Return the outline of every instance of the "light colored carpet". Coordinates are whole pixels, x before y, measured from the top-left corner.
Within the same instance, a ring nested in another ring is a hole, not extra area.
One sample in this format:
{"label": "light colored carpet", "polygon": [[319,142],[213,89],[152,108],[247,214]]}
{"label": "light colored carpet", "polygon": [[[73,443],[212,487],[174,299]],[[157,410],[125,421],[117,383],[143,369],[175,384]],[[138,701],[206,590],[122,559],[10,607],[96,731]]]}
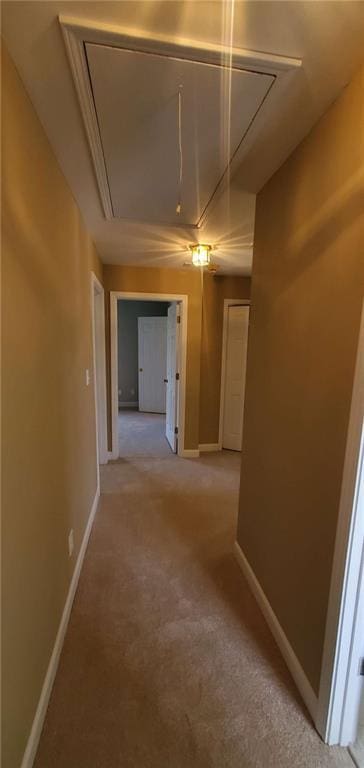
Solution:
{"label": "light colored carpet", "polygon": [[155,457],[166,457],[171,456],[172,452],[168,442],[165,436],[165,414],[142,413],[135,410],[121,410],[119,413],[119,456],[123,458],[142,457],[154,456]]}
{"label": "light colored carpet", "polygon": [[235,534],[240,455],[226,452],[192,460],[178,458],[121,460],[102,468],[103,493],[93,528],[55,684],[34,768],[353,768],[347,750],[326,747],[315,732],[267,626],[231,554]]}

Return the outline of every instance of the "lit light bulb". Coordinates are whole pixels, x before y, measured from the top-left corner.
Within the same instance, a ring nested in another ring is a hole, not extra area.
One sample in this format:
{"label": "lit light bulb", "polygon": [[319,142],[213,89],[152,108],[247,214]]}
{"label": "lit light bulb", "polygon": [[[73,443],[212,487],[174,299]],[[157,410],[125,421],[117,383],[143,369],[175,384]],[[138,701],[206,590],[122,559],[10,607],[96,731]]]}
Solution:
{"label": "lit light bulb", "polygon": [[191,246],[190,245],[190,249],[192,254],[192,263],[196,266],[206,266],[209,264],[211,256],[210,255],[211,249],[211,245],[201,244],[196,244]]}

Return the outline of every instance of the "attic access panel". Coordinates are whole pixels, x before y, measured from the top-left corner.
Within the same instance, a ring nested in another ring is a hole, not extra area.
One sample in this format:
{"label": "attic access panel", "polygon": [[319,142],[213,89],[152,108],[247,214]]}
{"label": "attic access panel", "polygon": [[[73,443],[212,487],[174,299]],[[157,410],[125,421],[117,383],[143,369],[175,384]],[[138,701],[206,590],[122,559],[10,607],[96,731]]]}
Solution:
{"label": "attic access panel", "polygon": [[[230,70],[221,66],[164,55],[148,53],[94,43],[84,43],[112,207],[113,217],[174,225],[197,226],[229,163],[242,141],[275,79],[274,75],[235,68]],[[181,214],[176,213],[179,179],[178,121],[178,89],[182,84],[182,141],[183,163],[182,202]]]}

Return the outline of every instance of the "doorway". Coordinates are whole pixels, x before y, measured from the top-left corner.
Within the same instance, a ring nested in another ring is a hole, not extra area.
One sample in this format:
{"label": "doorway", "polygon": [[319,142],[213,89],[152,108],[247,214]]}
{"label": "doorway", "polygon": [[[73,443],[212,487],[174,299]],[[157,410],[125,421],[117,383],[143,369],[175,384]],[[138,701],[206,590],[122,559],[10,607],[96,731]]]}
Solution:
{"label": "doorway", "polygon": [[[118,427],[119,445],[119,458],[153,455],[159,458],[168,455],[175,449],[174,442],[171,446],[166,440],[167,382],[167,330],[168,314],[174,311],[175,303],[162,302],[119,300],[117,304],[118,324],[118,387],[119,409]],[[173,418],[168,413],[169,421]],[[173,389],[177,386],[174,380]]]}
{"label": "doorway", "polygon": [[111,344],[112,392],[112,457],[150,456],[161,457],[176,453],[183,455],[184,441],[184,409],[187,303],[187,297],[161,294],[130,294],[111,292]]}
{"label": "doorway", "polygon": [[237,451],[242,451],[243,429],[243,419],[248,335],[250,303],[240,300],[225,299],[224,304],[223,337],[222,354],[221,383],[219,443],[222,448]]}

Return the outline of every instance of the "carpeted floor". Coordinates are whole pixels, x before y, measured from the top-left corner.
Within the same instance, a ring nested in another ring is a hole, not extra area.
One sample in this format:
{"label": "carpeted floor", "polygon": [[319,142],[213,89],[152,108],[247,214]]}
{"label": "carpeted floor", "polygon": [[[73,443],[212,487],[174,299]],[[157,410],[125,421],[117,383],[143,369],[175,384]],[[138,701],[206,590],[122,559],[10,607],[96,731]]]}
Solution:
{"label": "carpeted floor", "polygon": [[136,410],[125,410],[119,411],[119,456],[123,458],[144,456],[165,457],[171,456],[172,452],[168,442],[165,436],[165,414],[143,413]]}
{"label": "carpeted floor", "polygon": [[354,768],[347,750],[325,747],[314,729],[266,625],[231,553],[235,532],[240,455],[223,451],[190,461],[172,456],[163,459],[139,458],[117,461],[103,468],[101,499],[84,564],[41,741],[34,768]]}

